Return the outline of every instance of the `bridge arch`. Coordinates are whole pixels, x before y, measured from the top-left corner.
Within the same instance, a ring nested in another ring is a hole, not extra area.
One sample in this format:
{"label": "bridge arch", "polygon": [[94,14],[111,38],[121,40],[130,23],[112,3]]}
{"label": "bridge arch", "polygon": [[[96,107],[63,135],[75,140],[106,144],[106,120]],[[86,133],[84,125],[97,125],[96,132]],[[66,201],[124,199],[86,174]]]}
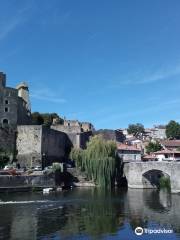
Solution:
{"label": "bridge arch", "polygon": [[163,177],[169,178],[170,182],[171,180],[171,179],[170,175],[162,170],[156,169],[152,169],[147,171],[143,173],[142,174],[142,182],[143,188],[159,188],[160,186],[160,179]]}

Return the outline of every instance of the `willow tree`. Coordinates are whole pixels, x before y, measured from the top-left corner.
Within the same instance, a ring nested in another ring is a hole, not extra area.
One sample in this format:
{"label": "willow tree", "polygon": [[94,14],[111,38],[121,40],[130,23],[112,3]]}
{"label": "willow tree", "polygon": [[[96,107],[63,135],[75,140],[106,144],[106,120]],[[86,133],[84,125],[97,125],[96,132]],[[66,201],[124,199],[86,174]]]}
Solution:
{"label": "willow tree", "polygon": [[118,159],[116,155],[116,143],[113,141],[106,141],[100,136],[95,136],[91,138],[91,139],[87,144],[87,148],[84,150],[77,149],[73,149],[71,152],[71,158],[76,161],[76,166],[81,168],[81,170],[86,172],[88,179],[93,180],[97,185],[110,187],[114,185],[115,178],[116,166]]}

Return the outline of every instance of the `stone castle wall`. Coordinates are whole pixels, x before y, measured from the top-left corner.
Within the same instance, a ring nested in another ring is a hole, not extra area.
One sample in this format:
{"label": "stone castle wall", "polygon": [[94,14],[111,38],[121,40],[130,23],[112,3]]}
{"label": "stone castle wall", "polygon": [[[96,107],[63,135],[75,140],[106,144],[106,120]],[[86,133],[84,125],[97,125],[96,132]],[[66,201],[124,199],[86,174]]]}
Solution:
{"label": "stone castle wall", "polygon": [[71,143],[65,133],[59,132],[52,129],[49,129],[40,125],[24,125],[22,126],[18,126],[17,143],[18,156],[17,157],[19,162],[21,166],[32,167],[39,165],[39,166],[52,164],[52,162],[59,162],[63,160],[66,156],[67,152],[70,151]]}
{"label": "stone castle wall", "polygon": [[17,131],[18,131],[16,143],[18,154],[17,159],[18,157],[18,162],[19,162],[21,166],[26,166],[31,167],[37,165],[41,165],[41,161],[42,157],[41,155],[42,137],[42,126],[39,125],[35,126],[29,125],[25,125],[23,126],[18,126]]}
{"label": "stone castle wall", "polygon": [[5,129],[0,127],[0,149],[4,152],[13,153],[15,149],[16,137],[16,132],[11,129],[5,128]]}
{"label": "stone castle wall", "polygon": [[42,150],[41,148],[42,154],[45,154],[45,158],[47,166],[53,162],[58,161],[56,162],[63,161],[67,156],[68,158],[68,151],[69,153],[72,146],[71,142],[66,134],[62,132],[57,131],[53,129],[43,128],[42,135]]}
{"label": "stone castle wall", "polygon": [[73,146],[73,147],[78,148],[83,148],[83,150],[86,146],[87,140],[88,142],[91,135],[92,137],[92,132],[90,131],[82,131],[82,128],[78,126],[65,126],[60,124],[56,124],[51,126],[51,129],[55,129],[55,130],[66,133],[66,134],[71,142]]}
{"label": "stone castle wall", "polygon": [[[0,87],[0,123],[3,124],[3,120],[6,119],[7,119],[9,124],[12,126],[17,124],[18,116],[17,117],[18,101],[18,93],[16,89],[8,88],[4,88]],[[7,110],[7,111],[5,110],[6,108]]]}
{"label": "stone castle wall", "polygon": [[20,125],[27,125],[31,124],[31,114],[27,112],[26,104],[23,99],[19,97],[18,100],[17,118],[17,124]]}
{"label": "stone castle wall", "polygon": [[56,124],[57,125],[52,125],[51,128],[55,130],[69,134],[70,133],[75,133],[75,134],[83,132],[81,131],[81,127],[79,126],[70,126],[66,125]]}

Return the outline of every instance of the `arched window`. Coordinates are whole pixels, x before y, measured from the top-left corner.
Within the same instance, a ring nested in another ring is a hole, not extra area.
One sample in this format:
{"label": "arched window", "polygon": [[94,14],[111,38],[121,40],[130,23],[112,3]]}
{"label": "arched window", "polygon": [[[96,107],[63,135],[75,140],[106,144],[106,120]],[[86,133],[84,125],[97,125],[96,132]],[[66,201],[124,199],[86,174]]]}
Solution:
{"label": "arched window", "polygon": [[9,123],[8,119],[3,119],[3,124],[8,124]]}

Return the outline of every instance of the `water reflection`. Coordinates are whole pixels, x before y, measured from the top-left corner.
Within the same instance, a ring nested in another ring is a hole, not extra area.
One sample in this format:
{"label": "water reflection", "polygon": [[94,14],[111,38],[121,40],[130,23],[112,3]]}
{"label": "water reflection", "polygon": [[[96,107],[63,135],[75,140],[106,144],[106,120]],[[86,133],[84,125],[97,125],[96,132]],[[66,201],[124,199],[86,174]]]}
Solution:
{"label": "water reflection", "polygon": [[[130,190],[126,191],[116,190],[112,192],[106,191],[99,189],[89,188],[91,189],[77,189],[70,191],[58,193],[53,193],[45,197],[40,193],[26,193],[18,194],[0,195],[0,228],[0,239],[21,239],[25,240],[34,239],[85,239],[119,239],[126,236],[126,239],[137,239],[136,235],[134,234],[134,230],[137,226],[146,227],[154,223],[162,226],[171,225],[173,229],[176,233],[180,233],[180,206],[179,195],[171,195],[169,192],[153,190]],[[140,239],[152,239],[151,236],[144,236]],[[173,235],[174,239],[180,239],[177,235]]]}

